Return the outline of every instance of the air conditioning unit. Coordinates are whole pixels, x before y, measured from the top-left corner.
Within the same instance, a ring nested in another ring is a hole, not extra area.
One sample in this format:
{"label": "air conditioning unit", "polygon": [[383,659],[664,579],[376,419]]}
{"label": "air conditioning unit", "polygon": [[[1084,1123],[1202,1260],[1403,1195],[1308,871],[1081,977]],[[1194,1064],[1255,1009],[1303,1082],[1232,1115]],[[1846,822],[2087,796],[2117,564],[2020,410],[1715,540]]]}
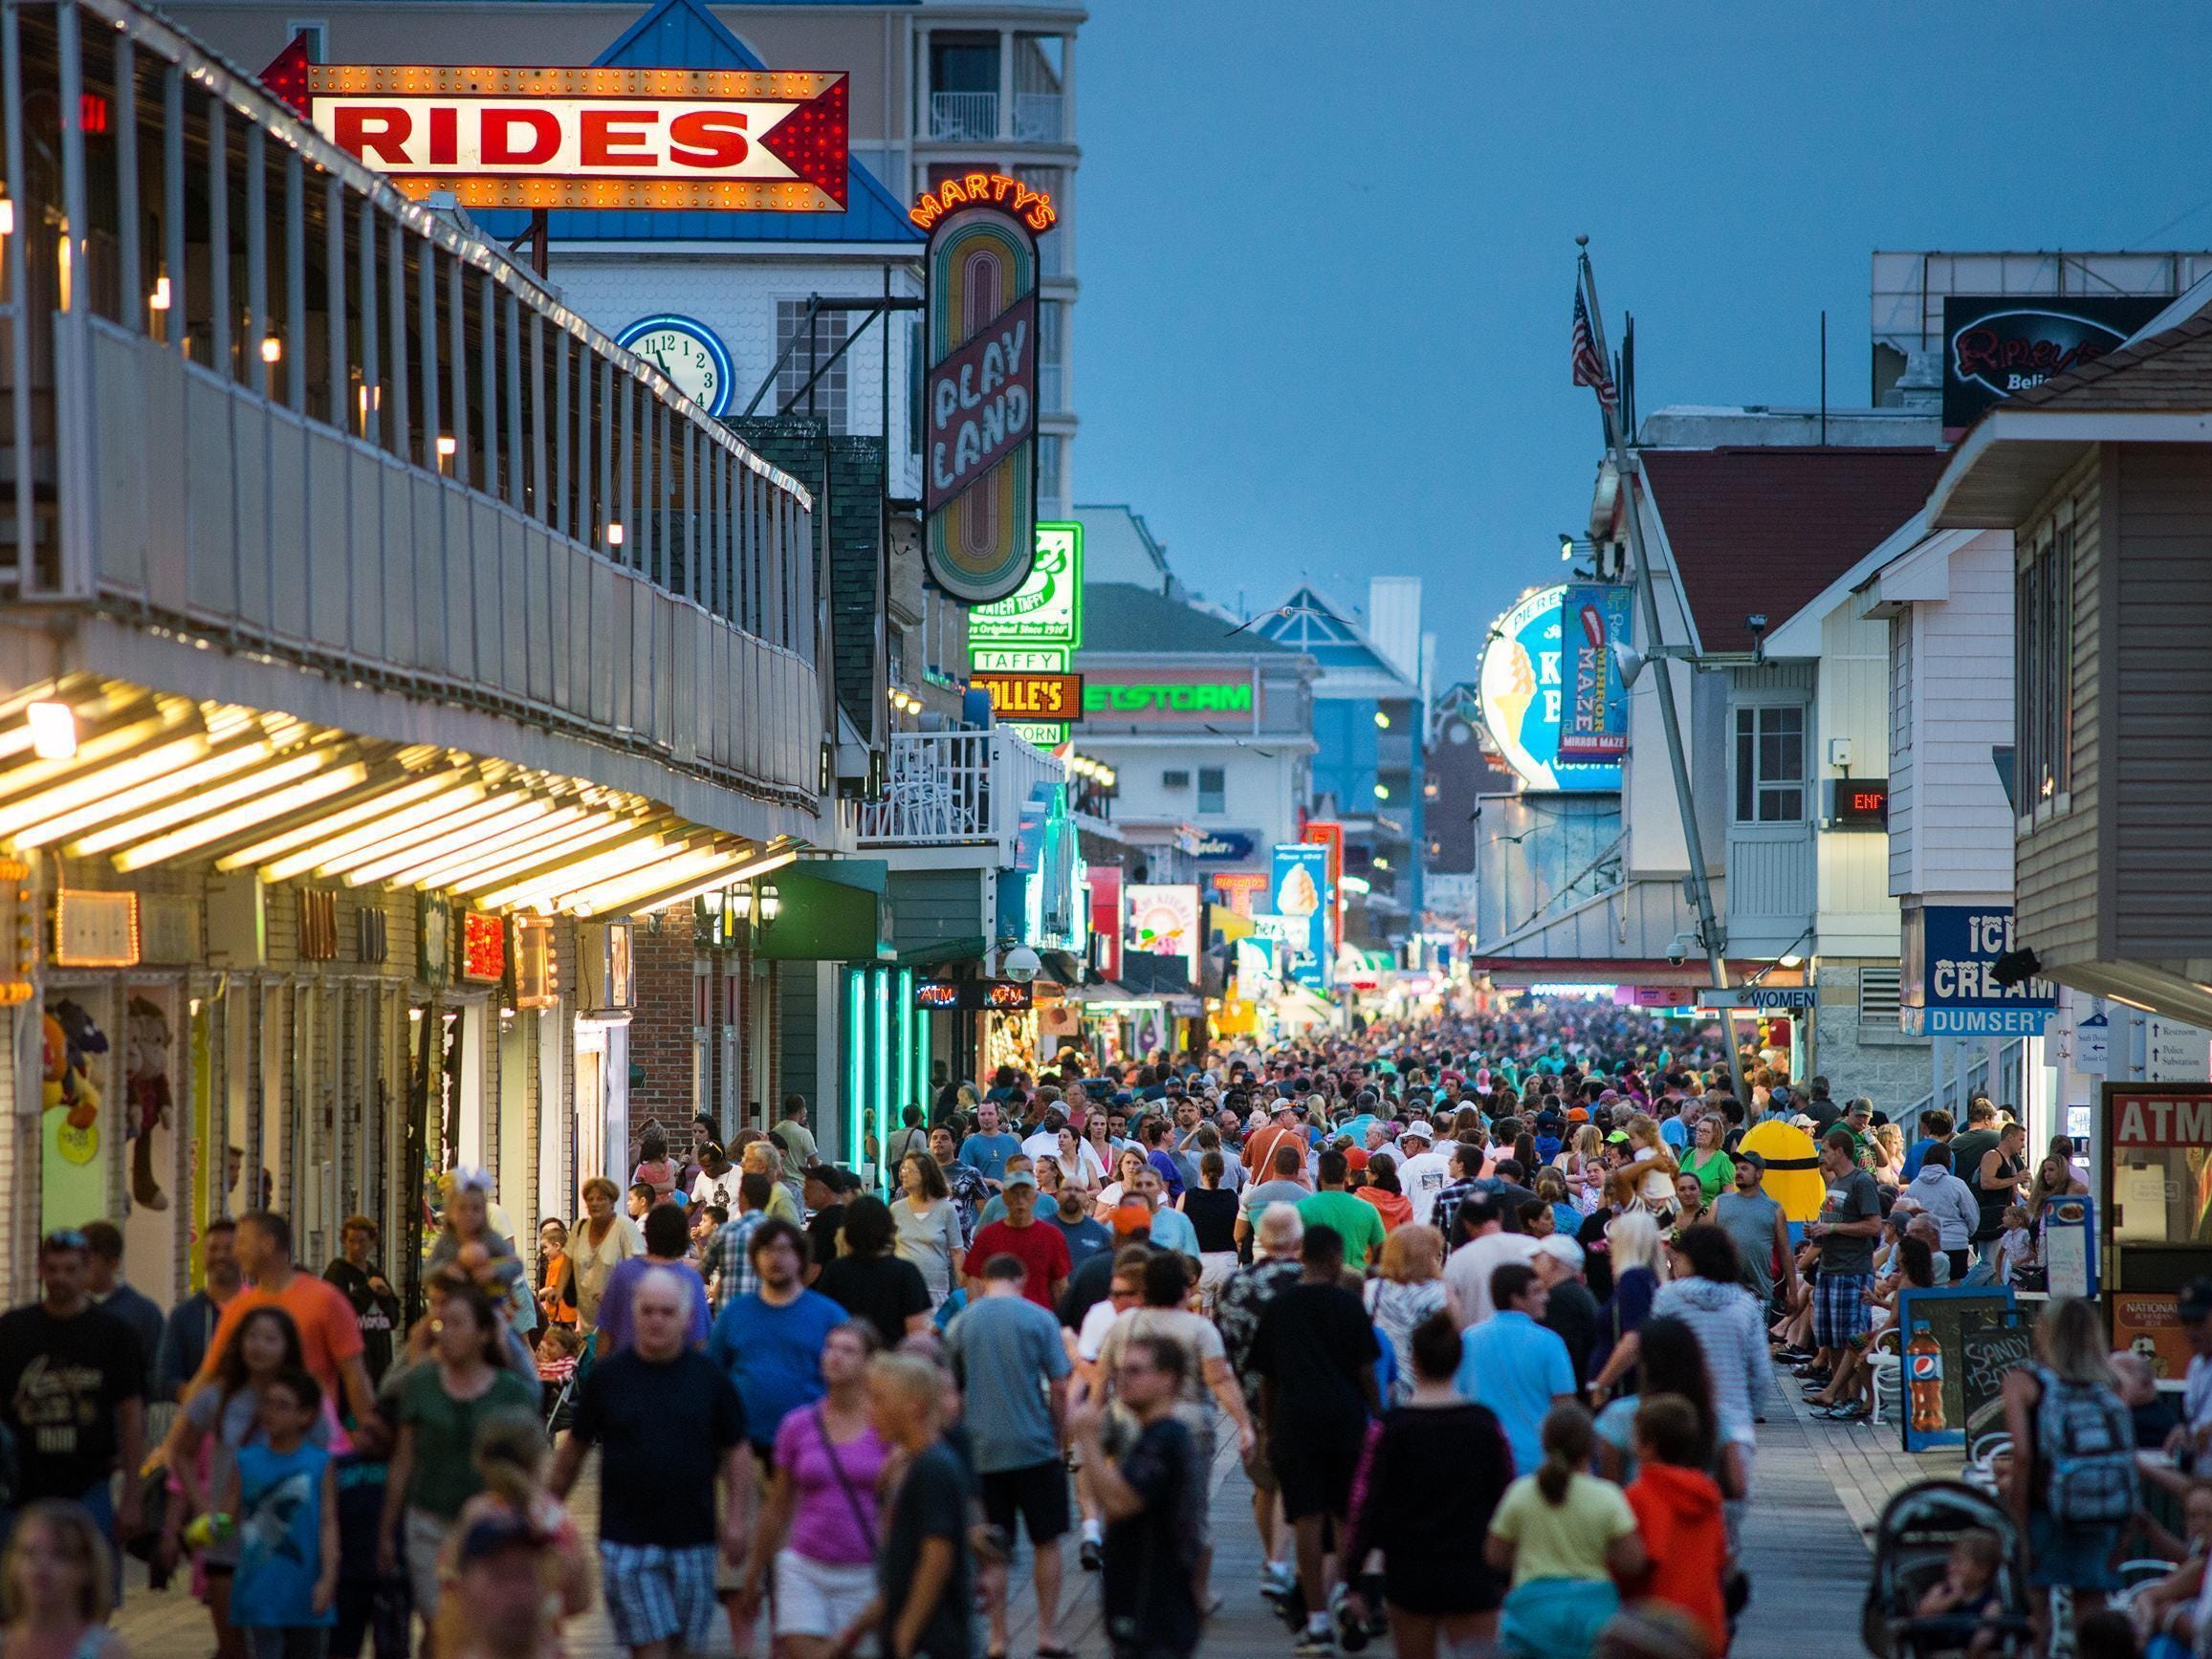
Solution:
{"label": "air conditioning unit", "polygon": [[1186,770],[1169,770],[1162,773],[1162,788],[1169,790],[1177,790],[1188,789],[1191,785],[1191,773]]}

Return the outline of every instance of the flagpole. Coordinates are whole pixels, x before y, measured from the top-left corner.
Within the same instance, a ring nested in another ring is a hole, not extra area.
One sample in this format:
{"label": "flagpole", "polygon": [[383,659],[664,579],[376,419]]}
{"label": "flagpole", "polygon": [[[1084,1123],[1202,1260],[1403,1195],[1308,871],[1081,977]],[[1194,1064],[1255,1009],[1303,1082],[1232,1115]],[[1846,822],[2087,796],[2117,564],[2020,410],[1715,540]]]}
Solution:
{"label": "flagpole", "polygon": [[[1705,950],[1715,988],[1725,990],[1729,984],[1724,956],[1725,936],[1716,914],[1689,779],[1671,667],[1658,649],[1663,640],[1655,595],[1615,392],[1614,403],[1599,397],[1609,448],[1616,470],[1629,527],[1632,558],[1648,639],[1647,661],[1657,673],[1656,688],[1685,844],[1691,895],[1697,915],[1698,942]],[[1588,235],[1578,235],[1578,280],[1586,300],[1592,341],[1601,363],[1610,361],[1592,268],[1587,252]],[[1737,1038],[1734,1010],[1721,1012],[1734,1093],[1748,1113],[1752,1106]]]}

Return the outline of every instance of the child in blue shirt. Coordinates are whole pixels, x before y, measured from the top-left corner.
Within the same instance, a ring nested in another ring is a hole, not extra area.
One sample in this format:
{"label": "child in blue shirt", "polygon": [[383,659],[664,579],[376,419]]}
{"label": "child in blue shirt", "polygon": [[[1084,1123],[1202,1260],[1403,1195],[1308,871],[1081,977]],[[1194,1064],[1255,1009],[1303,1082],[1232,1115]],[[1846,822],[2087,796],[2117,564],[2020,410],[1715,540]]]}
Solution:
{"label": "child in blue shirt", "polygon": [[230,1594],[230,1622],[245,1639],[252,1659],[320,1659],[327,1649],[339,1567],[339,1531],[335,1462],[329,1449],[307,1442],[323,1405],[320,1386],[304,1369],[286,1368],[265,1385],[260,1410],[261,1438],[239,1448],[223,1510],[234,1518],[239,1556]]}

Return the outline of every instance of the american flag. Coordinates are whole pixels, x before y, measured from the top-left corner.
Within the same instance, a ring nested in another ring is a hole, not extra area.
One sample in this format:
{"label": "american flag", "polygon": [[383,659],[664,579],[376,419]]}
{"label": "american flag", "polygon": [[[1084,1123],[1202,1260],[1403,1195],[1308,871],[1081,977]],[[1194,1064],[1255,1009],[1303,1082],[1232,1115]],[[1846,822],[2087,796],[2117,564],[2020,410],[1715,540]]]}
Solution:
{"label": "american flag", "polygon": [[1616,387],[1594,342],[1588,315],[1579,283],[1574,297],[1572,335],[1572,384],[1591,387],[1596,390],[1601,404],[1610,409],[1617,406],[1618,399]]}

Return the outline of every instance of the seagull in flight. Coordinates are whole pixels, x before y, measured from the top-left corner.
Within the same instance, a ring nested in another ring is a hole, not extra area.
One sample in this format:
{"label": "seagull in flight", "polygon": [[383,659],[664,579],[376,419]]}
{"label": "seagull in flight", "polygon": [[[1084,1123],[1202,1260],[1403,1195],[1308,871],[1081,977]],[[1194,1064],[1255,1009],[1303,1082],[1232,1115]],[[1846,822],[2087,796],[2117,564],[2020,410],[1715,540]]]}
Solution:
{"label": "seagull in flight", "polygon": [[1320,617],[1327,614],[1317,607],[1290,603],[1286,603],[1256,615],[1235,627],[1226,631],[1225,637],[1231,637],[1252,628],[1270,618],[1278,616],[1287,617],[1300,615]]}

